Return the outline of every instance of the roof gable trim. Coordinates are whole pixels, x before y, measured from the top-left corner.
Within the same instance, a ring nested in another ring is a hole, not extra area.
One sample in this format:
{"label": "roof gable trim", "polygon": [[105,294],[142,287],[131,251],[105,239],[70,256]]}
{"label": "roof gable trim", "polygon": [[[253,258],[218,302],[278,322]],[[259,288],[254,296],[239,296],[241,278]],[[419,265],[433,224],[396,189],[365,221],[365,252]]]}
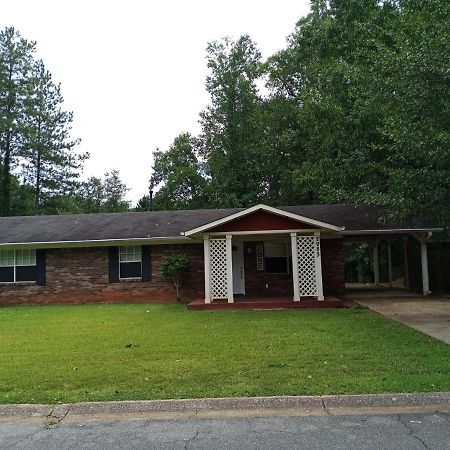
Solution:
{"label": "roof gable trim", "polygon": [[342,231],[345,227],[340,227],[313,219],[286,211],[262,204],[259,204],[254,206],[230,215],[212,222],[203,225],[190,230],[186,230],[183,234],[187,237],[191,236],[195,234],[205,232],[216,227],[230,222],[258,211],[262,211],[288,218],[316,227],[326,229],[332,231]]}

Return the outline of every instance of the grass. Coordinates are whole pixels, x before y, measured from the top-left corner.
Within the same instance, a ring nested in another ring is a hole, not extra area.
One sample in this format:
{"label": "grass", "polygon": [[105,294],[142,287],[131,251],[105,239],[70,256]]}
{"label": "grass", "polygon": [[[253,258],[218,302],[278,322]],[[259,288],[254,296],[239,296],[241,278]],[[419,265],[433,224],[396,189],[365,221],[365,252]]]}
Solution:
{"label": "grass", "polygon": [[273,312],[227,311],[189,312],[180,304],[128,304],[124,305],[95,305],[0,308],[0,403],[47,403],[110,400],[242,396],[438,391],[450,390],[450,346],[428,337],[366,309],[344,310],[297,310]]}

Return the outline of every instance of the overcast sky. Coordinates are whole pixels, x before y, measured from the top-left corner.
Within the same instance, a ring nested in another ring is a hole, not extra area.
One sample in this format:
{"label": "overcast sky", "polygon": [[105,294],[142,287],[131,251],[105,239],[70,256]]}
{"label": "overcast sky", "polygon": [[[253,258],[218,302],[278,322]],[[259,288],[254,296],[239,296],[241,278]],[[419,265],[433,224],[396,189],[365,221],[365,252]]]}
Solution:
{"label": "overcast sky", "polygon": [[83,139],[79,148],[92,154],[85,167],[85,176],[101,176],[107,171],[118,168],[122,178],[131,189],[128,198],[134,202],[147,193],[152,161],[152,152],[157,148],[166,149],[178,133],[188,131],[195,134],[199,131],[198,114],[208,103],[208,97],[204,87],[206,74],[205,51],[207,42],[226,36],[236,38],[245,33],[251,35],[265,58],[284,46],[286,38],[294,29],[296,21],[309,12],[309,0],[229,0],[220,2],[212,0],[129,0],[125,1],[89,0],[13,0],[1,2],[0,27],[13,26],[27,39],[37,41],[37,53],[53,75],[55,81],[61,82],[66,109],[74,112],[74,136]]}

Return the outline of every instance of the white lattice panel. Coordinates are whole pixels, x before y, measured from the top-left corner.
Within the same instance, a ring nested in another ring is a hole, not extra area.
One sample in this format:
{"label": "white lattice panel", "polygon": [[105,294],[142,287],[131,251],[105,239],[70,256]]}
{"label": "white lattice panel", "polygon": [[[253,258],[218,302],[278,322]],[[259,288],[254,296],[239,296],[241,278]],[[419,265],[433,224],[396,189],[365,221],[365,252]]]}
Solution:
{"label": "white lattice panel", "polygon": [[316,257],[318,251],[320,259],[320,238],[319,241],[319,247],[317,247],[317,240],[315,236],[297,236],[298,273],[299,279],[299,292],[300,296],[318,296],[316,273]]}
{"label": "white lattice panel", "polygon": [[222,299],[227,298],[227,268],[226,245],[227,247],[226,239],[210,239],[210,290],[212,299]]}

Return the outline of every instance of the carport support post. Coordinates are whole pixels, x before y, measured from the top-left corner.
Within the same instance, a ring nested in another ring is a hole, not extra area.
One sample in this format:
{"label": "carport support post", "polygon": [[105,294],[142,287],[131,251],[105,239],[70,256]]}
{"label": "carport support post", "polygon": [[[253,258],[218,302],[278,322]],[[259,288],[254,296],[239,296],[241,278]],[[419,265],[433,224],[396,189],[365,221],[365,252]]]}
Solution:
{"label": "carport support post", "polygon": [[430,294],[429,285],[428,259],[427,250],[427,235],[421,235],[419,239],[421,248],[421,259],[422,277],[423,295],[426,296]]}
{"label": "carport support post", "polygon": [[408,290],[410,289],[409,276],[408,254],[408,237],[404,237],[403,240],[404,261],[404,268],[405,286]]}
{"label": "carport support post", "polygon": [[300,301],[299,277],[298,266],[298,260],[297,237],[297,233],[293,232],[295,233],[291,233],[291,243],[292,263],[293,285],[293,290],[294,294],[293,299],[295,301]]}
{"label": "carport support post", "polygon": [[205,287],[205,303],[211,303],[210,280],[210,246],[209,235],[204,235],[204,265]]}
{"label": "carport support post", "polygon": [[387,243],[388,257],[388,268],[389,284],[392,288],[392,277],[393,279],[392,272],[392,264],[391,245],[391,241],[388,241]]}
{"label": "carport support post", "polygon": [[380,281],[379,274],[379,252],[378,254],[379,241],[380,240],[376,239],[373,246],[373,261],[374,281],[375,285],[379,285]]}

